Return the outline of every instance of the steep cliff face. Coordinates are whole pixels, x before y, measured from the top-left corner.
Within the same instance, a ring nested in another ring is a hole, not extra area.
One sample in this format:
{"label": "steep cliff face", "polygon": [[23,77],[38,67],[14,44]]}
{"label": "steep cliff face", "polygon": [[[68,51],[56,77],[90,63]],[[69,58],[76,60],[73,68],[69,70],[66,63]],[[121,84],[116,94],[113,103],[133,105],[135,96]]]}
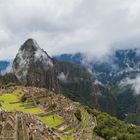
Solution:
{"label": "steep cliff face", "polygon": [[57,76],[61,85],[62,89],[66,96],[67,96],[76,101],[79,101],[83,103],[84,104],[88,105],[92,107],[99,108],[98,97],[99,92],[98,85],[96,85],[95,80],[95,79],[91,73],[85,68],[80,66],[80,65],[68,63],[69,62],[58,62],[58,60],[54,68],[56,68],[58,72],[58,76]]}
{"label": "steep cliff face", "polygon": [[[22,84],[30,86],[43,87],[47,88],[56,93],[60,93],[60,92],[64,94],[73,100],[76,101],[80,102],[91,107],[105,111],[109,113],[114,114],[113,112],[114,112],[115,108],[112,109],[113,111],[109,112],[109,108],[110,106],[114,107],[114,103],[111,95],[110,97],[107,92],[102,92],[101,94],[101,89],[99,89],[99,86],[92,73],[88,69],[77,64],[73,64],[66,62],[60,62],[48,56],[48,54],[38,46],[38,44],[32,39],[28,39],[21,47],[13,63],[13,71],[16,76],[18,79]],[[107,100],[107,105],[105,101],[105,100]]]}
{"label": "steep cliff face", "polygon": [[13,63],[13,70],[15,74],[21,83],[27,85],[37,86],[42,87],[46,87],[51,90],[58,92],[59,92],[59,87],[57,78],[55,72],[53,61],[44,50],[39,47],[35,40],[31,39],[28,39],[20,48],[16,57]]}

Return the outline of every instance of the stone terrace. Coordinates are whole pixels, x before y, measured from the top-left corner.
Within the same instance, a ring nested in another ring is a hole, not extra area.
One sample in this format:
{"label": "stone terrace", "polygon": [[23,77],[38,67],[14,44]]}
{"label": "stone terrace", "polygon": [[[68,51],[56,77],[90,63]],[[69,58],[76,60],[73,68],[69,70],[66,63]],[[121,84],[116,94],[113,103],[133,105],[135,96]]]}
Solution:
{"label": "stone terrace", "polygon": [[48,128],[46,128],[46,126],[39,121],[35,119],[35,116],[28,114],[24,114],[20,112],[13,113],[11,112],[0,112],[0,140],[60,140],[60,139],[53,131]]}

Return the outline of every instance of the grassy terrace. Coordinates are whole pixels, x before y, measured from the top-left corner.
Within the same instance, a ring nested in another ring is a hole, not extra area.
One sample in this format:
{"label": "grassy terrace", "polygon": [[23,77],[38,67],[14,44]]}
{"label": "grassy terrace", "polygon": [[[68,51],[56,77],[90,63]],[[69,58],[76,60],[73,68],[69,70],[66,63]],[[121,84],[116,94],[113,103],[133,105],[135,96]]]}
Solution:
{"label": "grassy terrace", "polygon": [[81,121],[84,128],[88,125],[88,120],[87,120],[89,116],[89,115],[86,110],[82,107],[80,108],[81,114]]}
{"label": "grassy terrace", "polygon": [[60,135],[60,138],[63,140],[72,140],[74,139],[70,136]]}
{"label": "grassy terrace", "polygon": [[51,115],[47,117],[46,116],[44,117],[39,117],[37,118],[43,122],[43,123],[47,124],[50,128],[54,128],[62,124],[63,122],[63,120],[59,119],[57,116]]}
{"label": "grassy terrace", "polygon": [[10,111],[20,111],[25,113],[38,114],[43,112],[39,111],[41,110],[33,106],[32,107],[28,107],[28,104],[19,102],[18,98],[14,95],[12,94],[4,94],[1,96],[0,97],[1,102],[2,100],[1,104],[5,110]]}
{"label": "grassy terrace", "polygon": [[[37,115],[37,120],[38,119],[48,126],[48,127],[53,128],[54,128],[62,124],[63,122],[64,121],[55,115],[45,116],[42,117],[38,116],[38,115],[44,113],[37,107],[35,107],[32,101],[32,99],[28,99],[28,101],[24,103],[20,101],[20,97],[22,96],[22,92],[20,90],[16,90],[12,93],[3,93],[5,94],[0,93],[0,99],[1,105],[5,110],[9,112],[14,111],[19,111],[25,113],[29,113]],[[62,135],[59,137],[63,140],[74,140],[69,136]]]}

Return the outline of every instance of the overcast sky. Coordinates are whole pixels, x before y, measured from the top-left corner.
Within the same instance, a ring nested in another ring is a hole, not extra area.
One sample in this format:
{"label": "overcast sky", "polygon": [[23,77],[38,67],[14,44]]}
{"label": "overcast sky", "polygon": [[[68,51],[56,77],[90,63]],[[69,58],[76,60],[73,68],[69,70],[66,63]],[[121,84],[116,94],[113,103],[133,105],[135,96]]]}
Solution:
{"label": "overcast sky", "polygon": [[41,48],[47,51],[51,56],[58,54],[67,53],[84,52],[88,54],[92,54],[94,57],[101,56],[107,54],[113,50],[119,48],[136,47],[140,47],[140,0],[0,0],[0,59],[13,59],[15,56],[19,48],[27,38],[33,38],[37,41]]}

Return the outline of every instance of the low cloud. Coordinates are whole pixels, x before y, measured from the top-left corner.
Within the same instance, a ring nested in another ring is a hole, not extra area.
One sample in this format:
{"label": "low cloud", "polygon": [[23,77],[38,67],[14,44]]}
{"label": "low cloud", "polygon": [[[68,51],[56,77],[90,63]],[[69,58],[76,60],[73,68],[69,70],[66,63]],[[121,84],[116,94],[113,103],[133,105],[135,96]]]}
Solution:
{"label": "low cloud", "polygon": [[134,79],[126,78],[125,80],[121,81],[120,86],[125,86],[130,85],[135,92],[135,93],[140,95],[140,76]]}
{"label": "low cloud", "polygon": [[66,83],[67,81],[67,77],[62,71],[58,76],[58,78],[61,82]]}

